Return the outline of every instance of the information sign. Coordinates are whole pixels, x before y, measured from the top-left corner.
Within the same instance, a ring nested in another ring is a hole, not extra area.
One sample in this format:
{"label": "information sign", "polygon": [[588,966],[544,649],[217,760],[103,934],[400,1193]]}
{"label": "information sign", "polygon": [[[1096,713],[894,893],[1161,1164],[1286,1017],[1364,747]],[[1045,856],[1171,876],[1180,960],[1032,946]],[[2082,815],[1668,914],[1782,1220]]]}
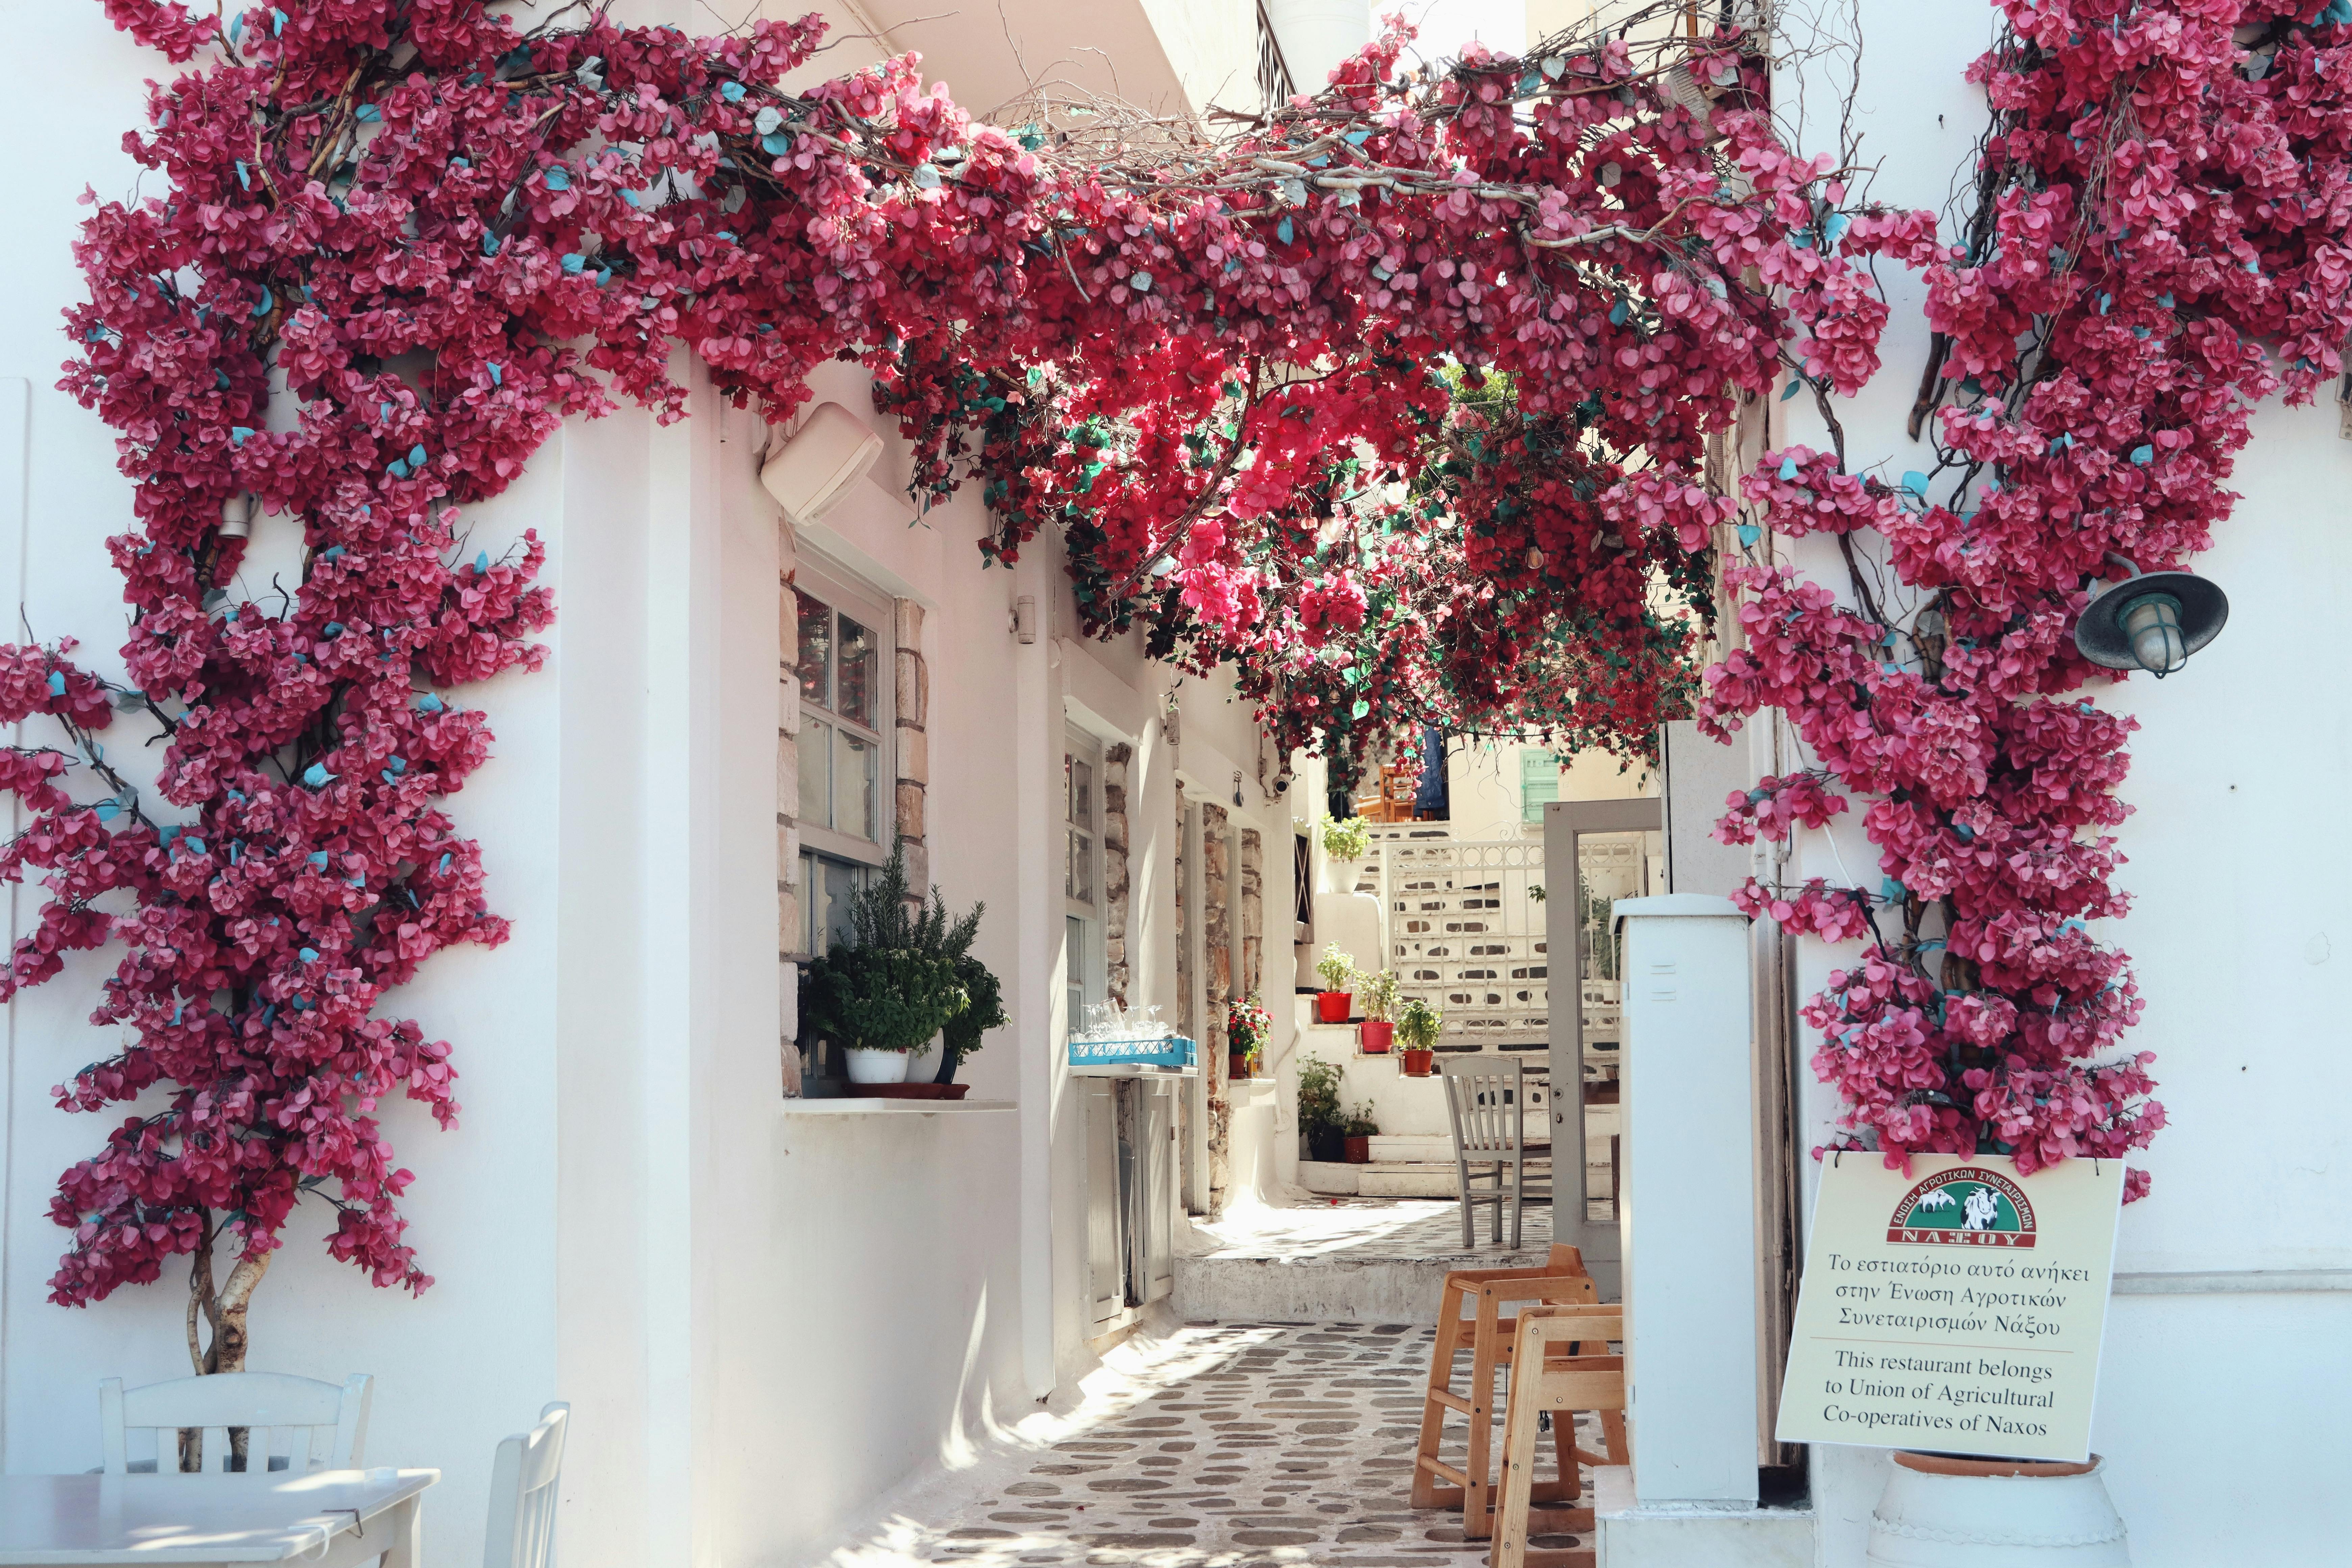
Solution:
{"label": "information sign", "polygon": [[2021,1177],[2009,1156],[1914,1156],[1909,1173],[1887,1169],[1875,1152],[1824,1157],[1778,1420],[1780,1440],[1896,1447],[1959,1454],[2072,1461],[2086,1459],[2125,1168],[2119,1161],[2074,1159]]}

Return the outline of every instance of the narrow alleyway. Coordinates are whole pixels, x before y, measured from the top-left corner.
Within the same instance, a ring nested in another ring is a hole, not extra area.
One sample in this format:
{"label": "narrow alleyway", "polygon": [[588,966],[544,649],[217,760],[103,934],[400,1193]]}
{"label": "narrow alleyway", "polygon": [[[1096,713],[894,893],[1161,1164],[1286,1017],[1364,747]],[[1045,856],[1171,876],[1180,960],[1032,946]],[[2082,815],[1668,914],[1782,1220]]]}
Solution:
{"label": "narrow alleyway", "polygon": [[[1036,1448],[979,1488],[913,1500],[871,1539],[836,1555],[841,1568],[897,1568],[916,1563],[1138,1564],[1144,1568],[1234,1568],[1261,1563],[1381,1565],[1484,1563],[1488,1542],[1465,1540],[1456,1512],[1408,1506],[1412,1460],[1434,1327],[1424,1323],[1177,1321],[1171,1316],[1116,1351],[1087,1383],[1085,1404],[1045,1431],[1024,1423]],[[1451,1267],[1494,1266],[1511,1256],[1496,1247],[1465,1258],[1453,1205],[1351,1204],[1341,1209],[1266,1210],[1250,1228],[1263,1234],[1203,1237],[1215,1251],[1315,1257],[1328,1247],[1353,1258],[1450,1253]],[[1460,1464],[1464,1426],[1454,1421],[1445,1456]],[[1572,1536],[1542,1536],[1540,1546],[1591,1545]]]}

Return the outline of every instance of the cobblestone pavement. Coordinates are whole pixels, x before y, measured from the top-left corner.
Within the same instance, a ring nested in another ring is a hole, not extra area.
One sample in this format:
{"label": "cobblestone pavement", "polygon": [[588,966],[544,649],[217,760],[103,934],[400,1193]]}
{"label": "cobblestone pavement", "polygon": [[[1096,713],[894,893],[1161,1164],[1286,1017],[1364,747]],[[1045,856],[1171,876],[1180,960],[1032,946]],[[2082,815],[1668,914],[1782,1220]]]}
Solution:
{"label": "cobblestone pavement", "polygon": [[[1117,1407],[1067,1433],[996,1493],[965,1504],[958,1517],[919,1522],[901,1518],[868,1548],[847,1551],[837,1561],[856,1563],[1136,1564],[1142,1568],[1234,1568],[1273,1563],[1384,1568],[1484,1563],[1487,1542],[1465,1541],[1455,1512],[1412,1510],[1407,1500],[1433,1328],[1381,1324],[1186,1324],[1151,1344]],[[1538,1536],[1540,1546],[1591,1545],[1571,1536]],[[1449,1422],[1456,1463],[1464,1427]]]}

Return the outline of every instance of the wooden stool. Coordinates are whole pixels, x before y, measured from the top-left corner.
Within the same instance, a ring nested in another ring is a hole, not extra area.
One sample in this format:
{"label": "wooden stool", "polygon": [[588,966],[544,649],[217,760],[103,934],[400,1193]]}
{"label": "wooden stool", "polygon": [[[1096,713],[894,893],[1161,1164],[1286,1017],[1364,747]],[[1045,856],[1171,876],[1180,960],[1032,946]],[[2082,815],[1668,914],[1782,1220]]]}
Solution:
{"label": "wooden stool", "polygon": [[[1495,1417],[1493,1404],[1496,1371],[1512,1365],[1518,1319],[1500,1315],[1504,1302],[1594,1303],[1597,1292],[1575,1246],[1555,1245],[1545,1268],[1451,1271],[1445,1277],[1420,1433],[1410,1502],[1415,1508],[1460,1507],[1465,1536],[1475,1540],[1491,1534],[1495,1480],[1489,1458]],[[1468,1422],[1468,1452],[1460,1470],[1437,1458],[1447,1411],[1464,1415]],[[1466,1394],[1457,1394],[1453,1386],[1454,1363],[1465,1348],[1472,1357],[1471,1381]],[[1564,1426],[1558,1430],[1562,1473],[1575,1481],[1571,1438]],[[1468,1346],[1463,1345],[1465,1299],[1475,1298]],[[1538,1498],[1555,1501],[1559,1483],[1538,1483]],[[1572,1490],[1565,1495],[1571,1503],[1579,1494]]]}
{"label": "wooden stool", "polygon": [[[1563,1496],[1573,1504],[1584,1489],[1579,1466],[1626,1464],[1624,1364],[1622,1356],[1591,1352],[1623,1337],[1622,1309],[1612,1305],[1529,1308],[1519,1314],[1503,1449],[1490,1568],[1595,1568],[1598,1552],[1591,1545],[1569,1550],[1529,1550],[1530,1534],[1570,1531],[1589,1533],[1596,1528],[1592,1510],[1584,1508],[1538,1509],[1534,1504]],[[1559,1456],[1559,1478],[1550,1484],[1535,1480],[1535,1456],[1541,1416],[1549,1413]],[[1605,1454],[1594,1455],[1573,1445],[1573,1417],[1576,1411],[1595,1411],[1602,1426]]]}

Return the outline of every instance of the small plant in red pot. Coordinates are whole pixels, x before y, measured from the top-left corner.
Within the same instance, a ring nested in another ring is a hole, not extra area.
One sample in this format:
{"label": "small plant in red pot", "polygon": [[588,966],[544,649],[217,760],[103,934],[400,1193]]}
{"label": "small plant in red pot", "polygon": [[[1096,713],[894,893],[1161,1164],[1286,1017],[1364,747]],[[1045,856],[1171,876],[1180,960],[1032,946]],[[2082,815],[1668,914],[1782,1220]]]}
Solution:
{"label": "small plant in red pot", "polygon": [[1257,1077],[1265,1046],[1270,1036],[1271,1016],[1255,993],[1245,999],[1230,1002],[1227,1021],[1230,1078],[1244,1080]]}
{"label": "small plant in red pot", "polygon": [[1391,1019],[1396,1003],[1399,983],[1394,970],[1360,972],[1356,977],[1356,998],[1364,1017],[1359,1027],[1360,1051],[1367,1055],[1388,1055],[1391,1051],[1394,1026]]}
{"label": "small plant in red pot", "polygon": [[1317,1018],[1322,1024],[1346,1024],[1353,1011],[1353,998],[1349,986],[1357,972],[1352,956],[1342,951],[1334,942],[1328,944],[1315,969],[1326,986],[1317,998]]}
{"label": "small plant in red pot", "polygon": [[1442,1014],[1420,996],[1408,999],[1396,1021],[1396,1036],[1402,1047],[1402,1069],[1406,1077],[1428,1077],[1433,1069],[1433,1054],[1442,1026]]}
{"label": "small plant in red pot", "polygon": [[1345,1163],[1360,1164],[1370,1163],[1370,1138],[1380,1133],[1370,1103],[1363,1103],[1347,1119],[1343,1130]]}

